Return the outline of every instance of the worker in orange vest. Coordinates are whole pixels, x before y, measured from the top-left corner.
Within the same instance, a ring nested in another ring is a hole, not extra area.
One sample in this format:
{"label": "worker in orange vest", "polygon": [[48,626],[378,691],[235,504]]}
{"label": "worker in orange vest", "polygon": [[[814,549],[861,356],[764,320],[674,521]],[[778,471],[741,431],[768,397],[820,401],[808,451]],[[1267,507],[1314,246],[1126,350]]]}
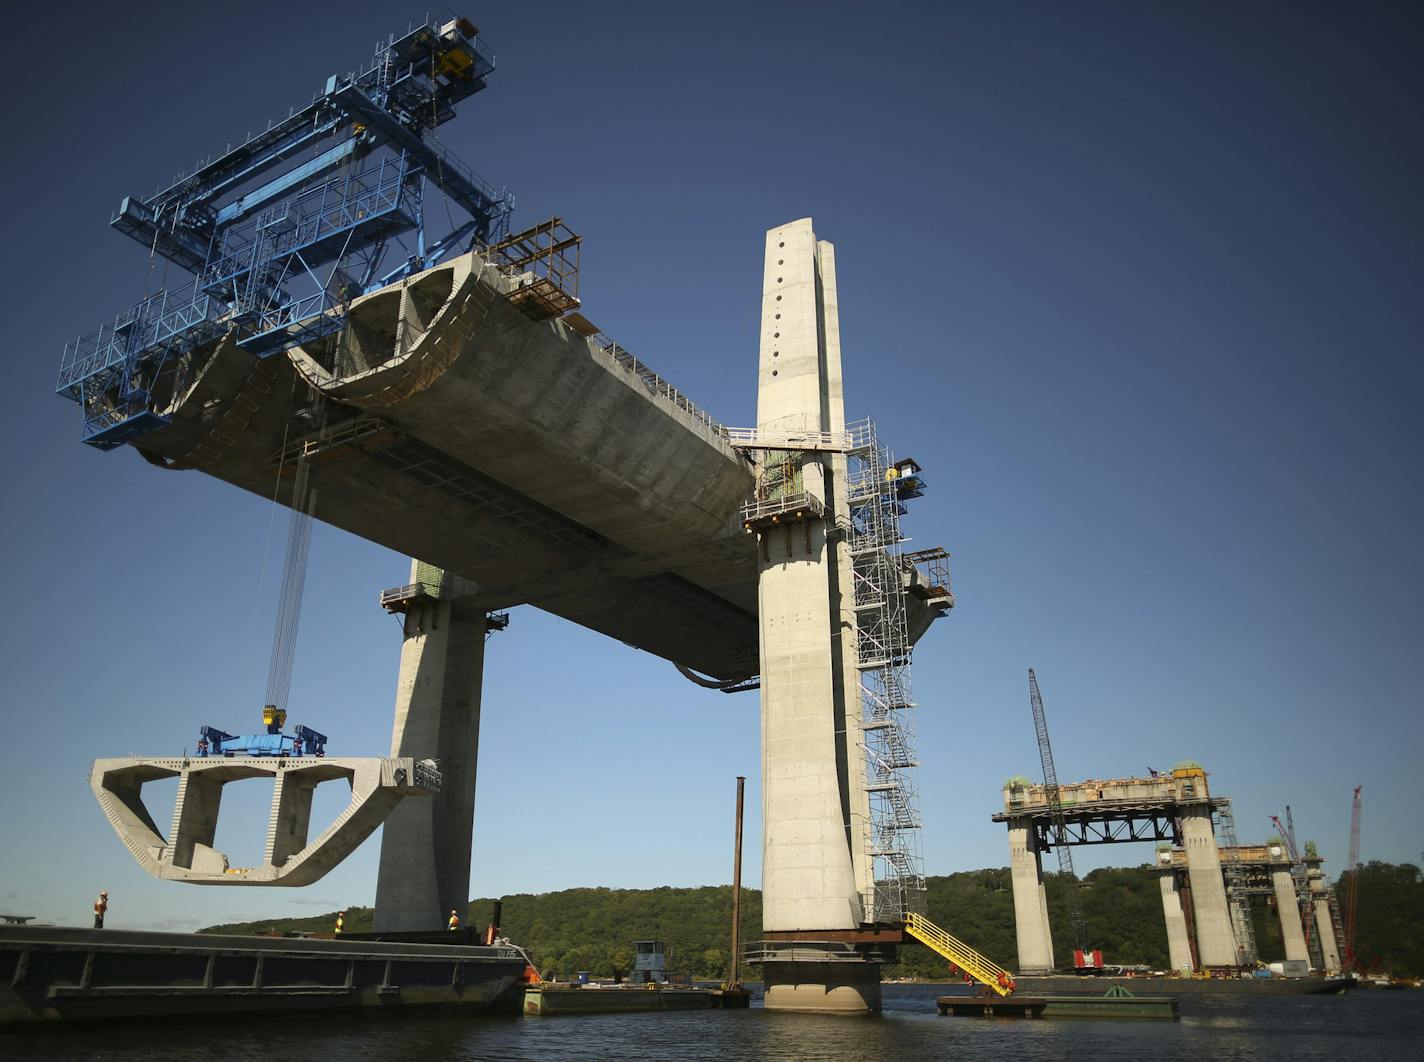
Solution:
{"label": "worker in orange vest", "polygon": [[104,929],[104,922],[108,904],[108,896],[107,891],[101,891],[98,898],[93,906],[94,918],[93,929]]}
{"label": "worker in orange vest", "polygon": [[337,915],[334,930],[334,935],[340,935],[343,931],[345,911],[340,911]]}
{"label": "worker in orange vest", "polygon": [[456,910],[452,909],[450,912],[447,927],[449,931],[457,931],[460,927],[460,919]]}

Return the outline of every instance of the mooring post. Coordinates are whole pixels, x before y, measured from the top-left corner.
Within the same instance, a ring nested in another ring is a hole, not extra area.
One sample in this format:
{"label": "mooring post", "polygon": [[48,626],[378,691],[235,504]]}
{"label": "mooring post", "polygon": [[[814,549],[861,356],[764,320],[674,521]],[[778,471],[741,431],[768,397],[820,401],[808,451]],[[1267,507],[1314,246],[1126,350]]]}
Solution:
{"label": "mooring post", "polygon": [[737,786],[732,897],[731,954],[729,976],[726,985],[727,990],[739,988],[740,910],[740,885],[742,856],[743,810],[745,776],[737,776]]}

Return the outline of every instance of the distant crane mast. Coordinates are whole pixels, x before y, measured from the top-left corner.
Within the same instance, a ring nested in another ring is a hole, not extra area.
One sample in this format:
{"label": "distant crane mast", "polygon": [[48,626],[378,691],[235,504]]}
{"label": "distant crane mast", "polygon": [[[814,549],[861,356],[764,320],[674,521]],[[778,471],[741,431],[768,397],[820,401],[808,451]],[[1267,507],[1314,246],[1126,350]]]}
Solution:
{"label": "distant crane mast", "polygon": [[1356,963],[1356,938],[1360,834],[1362,803],[1362,785],[1354,788],[1348,862],[1345,873],[1348,877],[1345,905],[1345,917],[1342,968],[1344,973],[1353,973]]}
{"label": "distant crane mast", "polygon": [[1042,699],[1034,671],[1031,667],[1028,672],[1031,707],[1038,744],[1046,797],[1052,821],[1052,841],[1057,857],[1060,873],[1068,876],[1070,882],[1068,910],[1076,947],[1083,952],[1087,951],[1086,926],[1076,885],[1076,877],[1066,833],[1066,823]]}

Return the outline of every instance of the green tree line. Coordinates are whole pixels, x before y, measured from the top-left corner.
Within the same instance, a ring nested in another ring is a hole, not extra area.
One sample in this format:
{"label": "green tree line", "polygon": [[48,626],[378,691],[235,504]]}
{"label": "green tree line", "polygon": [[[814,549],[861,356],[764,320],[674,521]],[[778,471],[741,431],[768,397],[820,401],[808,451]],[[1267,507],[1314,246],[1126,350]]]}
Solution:
{"label": "green tree line", "polygon": [[[731,891],[727,885],[695,888],[616,889],[580,888],[548,893],[504,895],[501,934],[526,947],[543,974],[569,977],[584,969],[596,976],[611,976],[631,968],[634,940],[662,940],[671,971],[706,978],[723,978],[729,964]],[[1070,888],[1078,890],[1089,946],[1103,950],[1105,961],[1167,969],[1168,955],[1158,882],[1149,867],[1097,869],[1079,880],[1048,873],[1045,882],[1058,964],[1070,964],[1075,936],[1067,914]],[[1357,955],[1401,977],[1424,974],[1424,881],[1417,866],[1372,862],[1360,868]],[[995,868],[927,878],[929,918],[1010,970],[1018,968],[1009,869]],[[311,931],[331,932],[336,912],[306,918],[270,920],[212,927],[204,932],[233,933]],[[945,977],[945,961],[925,947],[912,941],[901,948],[898,963],[885,967],[885,976]],[[1258,949],[1266,962],[1284,957],[1276,912],[1263,896],[1252,906]],[[744,887],[741,912],[743,942],[760,938],[761,892]],[[371,908],[347,908],[344,928],[351,933],[371,930]],[[484,924],[491,915],[494,898],[472,899],[465,924]]]}

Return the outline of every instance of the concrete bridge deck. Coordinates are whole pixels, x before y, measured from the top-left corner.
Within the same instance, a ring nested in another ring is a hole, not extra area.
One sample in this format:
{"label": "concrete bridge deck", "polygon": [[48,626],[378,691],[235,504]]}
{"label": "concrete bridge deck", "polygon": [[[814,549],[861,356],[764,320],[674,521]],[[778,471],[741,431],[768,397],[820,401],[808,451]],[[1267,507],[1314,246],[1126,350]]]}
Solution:
{"label": "concrete bridge deck", "polygon": [[[736,519],[741,502],[753,492],[754,466],[706,416],[560,319],[533,321],[506,298],[518,284],[470,254],[354,301],[347,329],[282,356],[258,360],[228,337],[198,351],[163,413],[172,421],[133,443],[148,460],[166,469],[196,469],[270,499],[303,453],[309,459],[318,519],[466,578],[478,586],[482,606],[495,609],[525,602],[721,680],[745,680],[758,672],[756,543]],[[922,633],[937,611],[913,599],[910,618],[912,638]],[[308,408],[308,383],[327,400],[320,415]]]}

